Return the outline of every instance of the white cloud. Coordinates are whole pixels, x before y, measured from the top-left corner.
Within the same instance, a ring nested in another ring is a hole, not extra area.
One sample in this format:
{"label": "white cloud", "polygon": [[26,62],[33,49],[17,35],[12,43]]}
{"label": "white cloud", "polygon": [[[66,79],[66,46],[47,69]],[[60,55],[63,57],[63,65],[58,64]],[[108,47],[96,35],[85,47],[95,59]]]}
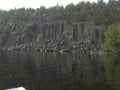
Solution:
{"label": "white cloud", "polygon": [[[32,8],[39,8],[41,5],[47,7],[53,6],[59,4],[60,5],[64,5],[64,6],[72,2],[75,4],[79,2],[79,1],[83,1],[81,0],[67,0],[69,1],[65,0],[0,0],[0,9],[9,10],[10,9],[14,9],[15,7],[18,8],[26,7],[27,8],[31,7]],[[83,0],[86,1],[91,1],[91,2],[95,1],[95,2],[98,0]]]}

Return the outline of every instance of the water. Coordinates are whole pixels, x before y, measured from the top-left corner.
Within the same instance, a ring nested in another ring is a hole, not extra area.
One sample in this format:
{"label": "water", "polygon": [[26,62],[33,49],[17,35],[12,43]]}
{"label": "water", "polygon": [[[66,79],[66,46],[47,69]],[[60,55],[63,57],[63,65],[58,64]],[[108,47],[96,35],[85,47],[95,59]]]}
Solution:
{"label": "water", "polygon": [[120,90],[120,62],[119,58],[120,56],[111,55],[107,56],[103,56],[86,54],[70,54],[66,53],[62,54],[58,53],[49,53],[31,52],[0,52],[0,90],[3,90],[7,88],[11,88],[18,87],[22,86],[26,88],[26,90]]}

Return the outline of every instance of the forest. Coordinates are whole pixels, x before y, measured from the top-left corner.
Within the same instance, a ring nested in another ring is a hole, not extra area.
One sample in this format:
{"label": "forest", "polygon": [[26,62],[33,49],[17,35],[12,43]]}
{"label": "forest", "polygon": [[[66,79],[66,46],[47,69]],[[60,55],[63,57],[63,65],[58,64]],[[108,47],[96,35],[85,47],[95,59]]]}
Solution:
{"label": "forest", "polygon": [[4,10],[0,10],[0,24],[8,23],[21,22],[26,22],[24,23],[33,22],[42,23],[46,22],[61,21],[65,21],[69,23],[76,22],[94,22],[96,26],[97,25],[103,25],[107,26],[113,24],[120,23],[120,0],[110,0],[108,1],[110,2],[106,3],[102,0],[98,0],[98,2],[92,2],[94,3],[88,2],[84,2],[84,1],[77,3],[79,4],[74,5],[73,3],[69,4],[66,6],[65,7],[58,5],[51,7],[47,8],[43,6],[40,6],[40,8],[34,9],[30,8],[26,8],[12,9],[8,11]]}

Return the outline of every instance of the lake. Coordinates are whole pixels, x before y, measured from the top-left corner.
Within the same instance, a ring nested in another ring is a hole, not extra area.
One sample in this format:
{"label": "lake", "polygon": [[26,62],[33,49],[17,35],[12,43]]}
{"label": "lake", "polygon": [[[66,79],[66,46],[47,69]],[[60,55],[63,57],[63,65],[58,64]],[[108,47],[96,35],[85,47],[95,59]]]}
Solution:
{"label": "lake", "polygon": [[95,54],[97,55],[84,54],[80,54],[62,53],[54,53],[46,52],[48,53],[42,52],[14,52],[2,52],[4,51],[0,52],[0,90],[3,90],[7,88],[12,88],[22,86],[26,88],[26,90],[120,90],[120,56],[116,55],[107,55],[109,56]]}

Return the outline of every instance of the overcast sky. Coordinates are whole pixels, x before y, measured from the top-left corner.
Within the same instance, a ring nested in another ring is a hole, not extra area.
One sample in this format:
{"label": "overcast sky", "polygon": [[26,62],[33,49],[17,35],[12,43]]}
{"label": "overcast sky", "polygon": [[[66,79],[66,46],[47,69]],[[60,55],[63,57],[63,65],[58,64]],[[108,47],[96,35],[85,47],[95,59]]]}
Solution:
{"label": "overcast sky", "polygon": [[88,1],[93,2],[97,2],[97,0],[0,0],[0,9],[5,10],[13,9],[16,8],[20,8],[24,7],[29,8],[29,7],[34,8],[39,8],[41,5],[47,7],[54,6],[58,4],[61,5],[65,6],[66,5],[72,2],[75,4],[81,1]]}

